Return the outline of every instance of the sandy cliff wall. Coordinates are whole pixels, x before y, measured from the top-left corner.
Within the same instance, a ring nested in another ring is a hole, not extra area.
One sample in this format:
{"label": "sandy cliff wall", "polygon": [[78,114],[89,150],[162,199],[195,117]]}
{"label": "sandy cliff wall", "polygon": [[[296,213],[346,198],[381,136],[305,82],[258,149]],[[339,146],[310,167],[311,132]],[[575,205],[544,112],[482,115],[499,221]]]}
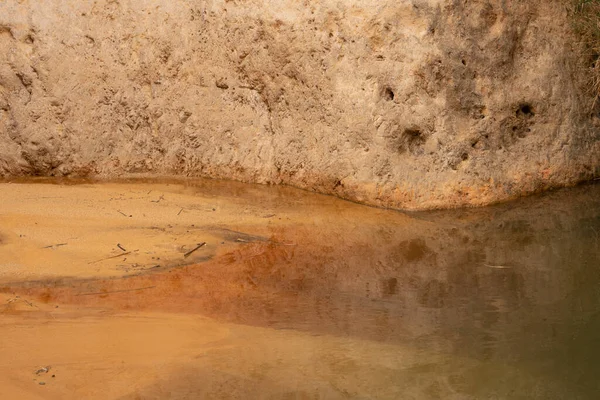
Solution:
{"label": "sandy cliff wall", "polygon": [[464,1],[452,0],[179,0],[100,0],[91,2],[6,0],[0,2],[0,175],[87,175],[112,176],[133,173],[196,175],[265,183],[283,183],[376,205],[411,209],[483,204],[600,176],[599,118],[586,91],[585,67],[571,29],[565,0],[529,0]]}

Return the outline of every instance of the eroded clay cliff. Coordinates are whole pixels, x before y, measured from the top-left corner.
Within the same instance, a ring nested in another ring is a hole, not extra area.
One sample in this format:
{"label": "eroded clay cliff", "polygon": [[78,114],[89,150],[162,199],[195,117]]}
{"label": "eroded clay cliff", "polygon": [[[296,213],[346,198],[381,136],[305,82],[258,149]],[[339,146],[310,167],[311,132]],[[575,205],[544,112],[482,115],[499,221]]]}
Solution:
{"label": "eroded clay cliff", "polygon": [[484,204],[600,176],[600,119],[586,88],[586,67],[570,23],[566,0],[529,0],[464,1],[451,0],[303,0],[99,0],[94,2],[6,0],[0,2],[0,175],[77,175],[110,177],[134,173],[205,176],[263,183],[282,183],[380,206],[415,209]]}

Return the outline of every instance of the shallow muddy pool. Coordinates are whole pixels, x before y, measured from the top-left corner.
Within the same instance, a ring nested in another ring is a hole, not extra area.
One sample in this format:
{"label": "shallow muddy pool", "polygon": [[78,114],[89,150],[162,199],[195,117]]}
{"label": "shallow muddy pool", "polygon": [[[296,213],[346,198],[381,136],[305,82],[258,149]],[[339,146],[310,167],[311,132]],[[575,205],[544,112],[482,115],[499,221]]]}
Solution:
{"label": "shallow muddy pool", "polygon": [[547,399],[597,399],[600,386],[600,185],[586,186],[481,209],[408,214],[372,208],[288,188],[202,180],[161,182],[133,181],[113,183],[30,181],[0,183],[0,399]]}

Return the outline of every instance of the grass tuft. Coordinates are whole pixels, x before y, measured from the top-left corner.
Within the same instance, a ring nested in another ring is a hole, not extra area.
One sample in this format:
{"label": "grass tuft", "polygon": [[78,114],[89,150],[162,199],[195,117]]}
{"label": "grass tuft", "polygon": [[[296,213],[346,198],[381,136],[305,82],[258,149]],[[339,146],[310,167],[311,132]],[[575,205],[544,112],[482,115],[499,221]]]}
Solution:
{"label": "grass tuft", "polygon": [[600,0],[574,0],[573,11],[573,20],[575,31],[582,37],[585,47],[585,61],[590,68],[592,82],[591,86],[595,100],[594,104],[597,105],[600,95]]}

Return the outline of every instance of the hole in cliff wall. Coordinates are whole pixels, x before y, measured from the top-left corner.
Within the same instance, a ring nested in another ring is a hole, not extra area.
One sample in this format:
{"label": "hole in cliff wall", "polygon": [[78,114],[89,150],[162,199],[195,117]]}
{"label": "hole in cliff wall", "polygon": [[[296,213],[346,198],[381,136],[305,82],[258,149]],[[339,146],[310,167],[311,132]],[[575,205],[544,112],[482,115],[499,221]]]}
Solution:
{"label": "hole in cliff wall", "polygon": [[531,128],[530,128],[526,125],[521,124],[517,125],[512,126],[512,137],[515,138],[520,138],[520,139],[524,138],[531,132]]}
{"label": "hole in cliff wall", "polygon": [[385,87],[383,91],[383,98],[388,101],[393,101],[395,96],[395,94],[393,90],[389,87]]}
{"label": "hole in cliff wall", "polygon": [[501,135],[499,137],[501,143],[507,148],[509,148],[516,143],[520,139],[522,139],[528,136],[533,132],[533,127],[536,121],[532,118],[533,111],[531,111],[532,114],[524,114],[520,109],[518,112],[518,116],[510,116],[501,121],[500,126]]}
{"label": "hole in cliff wall", "polygon": [[11,39],[15,39],[15,37],[12,30],[8,27],[0,25],[0,36],[5,34],[6,35],[10,37]]}
{"label": "hole in cliff wall", "polygon": [[519,105],[516,111],[516,116],[519,117],[532,117],[535,115],[533,107],[529,104],[525,103]]}
{"label": "hole in cliff wall", "polygon": [[468,161],[470,157],[469,153],[465,150],[461,151],[463,152],[455,152],[449,155],[447,159],[447,165],[453,170],[458,170],[462,163]]}
{"label": "hole in cliff wall", "polygon": [[404,135],[407,145],[408,149],[413,155],[421,154],[423,151],[422,147],[425,143],[426,139],[421,130],[417,128],[412,128],[404,131],[403,137]]}
{"label": "hole in cliff wall", "polygon": [[399,153],[403,153],[407,151],[414,155],[418,155],[423,153],[423,148],[422,148],[426,141],[426,137],[419,127],[412,127],[404,130],[400,133],[393,134],[390,139],[390,147]]}

